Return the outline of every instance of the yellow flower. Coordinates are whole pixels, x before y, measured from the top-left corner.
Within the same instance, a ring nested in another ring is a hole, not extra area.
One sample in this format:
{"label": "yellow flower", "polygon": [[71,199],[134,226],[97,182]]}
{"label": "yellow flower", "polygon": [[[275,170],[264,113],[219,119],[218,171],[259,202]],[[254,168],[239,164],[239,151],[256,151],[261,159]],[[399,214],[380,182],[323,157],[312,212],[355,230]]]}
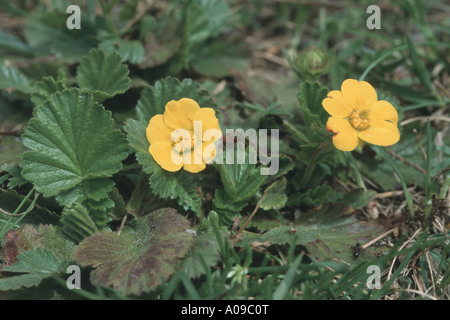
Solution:
{"label": "yellow flower", "polygon": [[377,145],[386,146],[393,145],[399,141],[400,135],[397,125],[398,119],[398,114],[395,108],[388,102],[384,100],[378,101],[377,95],[375,90],[368,82],[351,79],[346,79],[341,86],[341,91],[335,90],[328,93],[327,97],[322,102],[323,107],[331,116],[327,122],[327,130],[333,133],[333,143],[337,149],[344,151],[353,151],[357,146],[361,147],[366,142]]}
{"label": "yellow flower", "polygon": [[148,127],[146,129],[146,136],[150,144],[149,151],[153,158],[163,169],[173,172],[183,169],[190,172],[195,173],[199,172],[205,169],[206,163],[210,163],[215,157],[215,146],[214,142],[222,136],[218,120],[215,115],[215,111],[210,108],[200,108],[196,101],[188,98],[183,98],[177,101],[173,100],[166,104],[164,114],[156,115],[150,119]]}

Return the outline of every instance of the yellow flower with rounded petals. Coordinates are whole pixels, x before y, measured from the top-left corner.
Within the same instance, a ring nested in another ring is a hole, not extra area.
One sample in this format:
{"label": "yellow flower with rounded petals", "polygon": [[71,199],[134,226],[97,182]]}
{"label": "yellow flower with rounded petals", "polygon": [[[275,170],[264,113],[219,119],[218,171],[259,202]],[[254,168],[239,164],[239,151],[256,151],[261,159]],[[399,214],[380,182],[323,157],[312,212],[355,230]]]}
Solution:
{"label": "yellow flower with rounded petals", "polygon": [[398,114],[395,108],[388,101],[382,100],[378,101],[376,90],[369,83],[352,79],[346,79],[341,86],[341,91],[335,90],[329,92],[327,96],[322,102],[323,108],[331,115],[326,124],[327,130],[333,133],[332,141],[336,148],[343,151],[353,151],[356,147],[360,147],[366,142],[382,146],[389,146],[399,142],[400,134],[397,126],[398,118]]}
{"label": "yellow flower with rounded petals", "polygon": [[146,130],[146,136],[150,144],[149,151],[153,158],[163,169],[173,172],[183,169],[192,173],[197,173],[205,169],[207,163],[209,163],[214,159],[216,152],[214,142],[222,137],[222,132],[220,128],[218,120],[215,115],[215,111],[211,108],[200,108],[196,101],[188,98],[183,98],[177,101],[173,100],[166,104],[164,114],[159,114],[152,117]]}

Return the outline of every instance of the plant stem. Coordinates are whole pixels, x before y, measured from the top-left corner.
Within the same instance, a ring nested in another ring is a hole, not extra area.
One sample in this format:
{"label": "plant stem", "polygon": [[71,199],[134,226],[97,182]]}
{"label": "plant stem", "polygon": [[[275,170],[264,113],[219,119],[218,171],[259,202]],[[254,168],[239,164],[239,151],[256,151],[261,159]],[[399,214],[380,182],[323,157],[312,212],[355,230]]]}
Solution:
{"label": "plant stem", "polygon": [[359,170],[353,157],[351,153],[352,152],[344,152],[345,155],[354,174],[357,185],[365,191],[367,191],[367,189],[364,182]]}
{"label": "plant stem", "polygon": [[431,126],[429,118],[427,121],[427,133],[426,131],[427,137],[427,150],[426,169],[425,192],[425,218],[427,222],[429,217],[429,216],[431,212],[432,205],[431,196],[431,158],[432,160],[431,149],[432,140],[431,133]]}
{"label": "plant stem", "polygon": [[[16,217],[18,213],[21,209],[27,200],[28,200],[35,190],[34,186],[21,202],[12,214],[10,214],[10,219],[9,217],[8,221],[3,227],[0,233],[0,239],[3,239],[4,235],[12,228],[13,224],[13,219],[15,215]],[[14,224],[16,224],[16,225],[25,217],[27,213],[31,211],[35,204],[37,200],[37,194],[29,207],[24,211],[20,217]]]}
{"label": "plant stem", "polygon": [[408,190],[405,182],[400,172],[394,162],[383,148],[379,146],[374,146],[375,148],[378,152],[388,163],[392,168],[399,178],[403,189],[406,201],[410,214],[411,218],[415,217],[415,212],[413,207],[413,203],[411,195]]}
{"label": "plant stem", "polygon": [[450,175],[447,175],[442,186],[440,191],[439,196],[440,199],[444,199],[446,196],[446,194],[450,186]]}

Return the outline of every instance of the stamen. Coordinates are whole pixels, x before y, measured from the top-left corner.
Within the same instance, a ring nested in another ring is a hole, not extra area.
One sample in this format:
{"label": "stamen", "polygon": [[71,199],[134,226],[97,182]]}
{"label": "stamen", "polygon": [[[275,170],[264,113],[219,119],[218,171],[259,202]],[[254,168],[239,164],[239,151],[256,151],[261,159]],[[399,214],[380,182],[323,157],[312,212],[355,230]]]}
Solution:
{"label": "stamen", "polygon": [[183,150],[189,151],[194,148],[194,146],[196,142],[196,138],[194,134],[188,130],[184,129],[177,129],[172,132],[171,136],[172,144],[174,150],[179,153],[185,151]]}
{"label": "stamen", "polygon": [[353,127],[358,130],[363,130],[370,126],[370,121],[368,118],[368,113],[370,113],[366,110],[354,110],[350,116],[350,122]]}

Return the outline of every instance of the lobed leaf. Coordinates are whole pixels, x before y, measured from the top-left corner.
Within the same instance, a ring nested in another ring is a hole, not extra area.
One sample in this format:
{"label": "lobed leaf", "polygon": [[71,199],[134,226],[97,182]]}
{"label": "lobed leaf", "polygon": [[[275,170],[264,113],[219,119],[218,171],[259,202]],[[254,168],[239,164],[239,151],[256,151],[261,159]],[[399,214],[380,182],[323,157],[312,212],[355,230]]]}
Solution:
{"label": "lobed leaf", "polygon": [[61,81],[57,81],[51,77],[44,77],[42,80],[36,83],[33,91],[31,97],[31,101],[37,106],[43,104],[45,100],[46,100],[54,93],[58,91],[62,91],[66,88],[65,84]]}
{"label": "lobed leaf", "polygon": [[98,230],[93,220],[84,206],[78,203],[74,203],[64,208],[60,221],[62,225],[62,230],[64,233],[66,235],[75,242],[79,242],[91,235],[96,233]]}
{"label": "lobed leaf", "polygon": [[7,232],[3,241],[3,246],[1,254],[2,260],[6,262],[7,265],[10,265],[17,261],[19,255],[24,252],[35,249],[42,248],[49,250],[60,260],[70,260],[70,257],[75,247],[73,243],[65,238],[58,228],[52,225],[39,225],[38,227],[28,224],[20,228]]}
{"label": "lobed leaf", "polygon": [[4,65],[0,65],[0,89],[16,90],[22,92],[27,93],[31,93],[33,87],[29,80],[20,70],[15,67],[11,66],[8,67]]}
{"label": "lobed leaf", "polygon": [[[363,244],[374,238],[385,231],[383,227],[375,221],[361,221],[354,217],[346,217],[341,214],[344,206],[335,205],[331,206],[324,206],[321,211],[313,211],[303,214],[292,226],[281,226],[273,228],[269,231],[261,235],[247,235],[244,242],[251,242],[255,241],[262,242],[268,241],[272,244],[294,243],[305,247],[312,256],[319,260],[330,259],[340,259],[350,263],[354,261],[352,249],[357,243]],[[363,259],[374,259],[377,253],[368,248],[363,256],[360,257]]]}
{"label": "lobed leaf", "polygon": [[37,249],[24,252],[18,256],[18,261],[11,265],[3,268],[2,271],[17,273],[22,273],[24,274],[0,279],[0,290],[5,291],[18,289],[22,287],[30,287],[38,285],[43,279],[51,277],[53,274],[58,273],[61,263],[52,251],[44,248],[37,248]]}
{"label": "lobed leaf", "polygon": [[128,155],[128,149],[124,135],[120,131],[112,129],[112,120],[111,113],[93,101],[92,94],[74,88],[60,92],[55,92],[43,105],[36,108],[33,117],[26,128],[23,137],[23,143],[29,150],[24,153],[21,165],[23,169],[22,174],[29,181],[33,182],[37,190],[48,196],[53,196],[63,192],[67,192],[59,200],[65,204],[88,198],[99,199],[107,193],[113,186],[109,178],[122,168],[121,161]]}
{"label": "lobed leaf", "polygon": [[114,95],[123,93],[128,89],[130,81],[128,77],[129,70],[127,66],[122,63],[122,57],[118,54],[114,52],[106,53],[103,50],[93,49],[89,53],[89,55],[81,60],[77,70],[77,80],[80,87],[86,89],[93,91],[96,100],[100,102],[106,99],[113,97]]}
{"label": "lobed leaf", "polygon": [[124,228],[121,234],[114,232],[104,232],[93,235],[82,241],[73,255],[73,259],[82,266],[92,266],[96,268],[91,274],[91,281],[93,285],[111,286],[124,295],[134,294],[138,296],[145,292],[154,290],[174,273],[179,259],[184,257],[192,246],[193,236],[185,230],[190,226],[188,220],[169,207],[152,212],[144,217],[135,219],[131,228]]}

